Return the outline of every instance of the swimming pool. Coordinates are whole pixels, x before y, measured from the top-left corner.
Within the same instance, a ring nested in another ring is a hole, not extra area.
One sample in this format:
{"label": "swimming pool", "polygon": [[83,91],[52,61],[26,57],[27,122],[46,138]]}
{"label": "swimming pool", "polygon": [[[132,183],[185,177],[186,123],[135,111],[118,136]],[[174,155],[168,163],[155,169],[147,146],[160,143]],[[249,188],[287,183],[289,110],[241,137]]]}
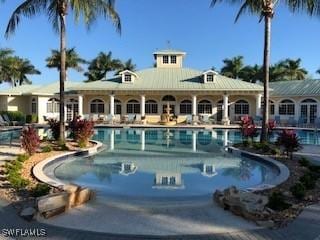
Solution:
{"label": "swimming pool", "polygon": [[99,195],[108,196],[117,196],[135,198],[177,198],[205,196],[209,196],[217,189],[223,189],[232,185],[242,188],[254,187],[275,178],[279,173],[277,168],[254,160],[231,155],[225,151],[226,138],[230,132],[220,130],[216,131],[176,129],[116,129],[98,128],[94,138],[106,144],[106,149],[94,156],[70,159],[64,162],[48,167],[44,172],[53,172],[55,177],[67,183],[71,182],[95,189]]}

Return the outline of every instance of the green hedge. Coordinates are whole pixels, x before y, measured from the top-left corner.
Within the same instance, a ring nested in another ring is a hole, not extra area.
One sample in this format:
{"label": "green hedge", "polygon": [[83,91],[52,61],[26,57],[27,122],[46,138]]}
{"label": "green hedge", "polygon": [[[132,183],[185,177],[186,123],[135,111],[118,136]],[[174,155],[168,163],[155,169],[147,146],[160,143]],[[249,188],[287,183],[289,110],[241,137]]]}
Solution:
{"label": "green hedge", "polygon": [[7,114],[9,118],[11,121],[15,121],[24,123],[26,119],[26,118],[25,114],[19,111],[3,111],[1,112],[0,112],[3,116],[3,114]]}
{"label": "green hedge", "polygon": [[38,116],[34,114],[30,115],[27,115],[26,118],[26,123],[37,123],[38,121]]}

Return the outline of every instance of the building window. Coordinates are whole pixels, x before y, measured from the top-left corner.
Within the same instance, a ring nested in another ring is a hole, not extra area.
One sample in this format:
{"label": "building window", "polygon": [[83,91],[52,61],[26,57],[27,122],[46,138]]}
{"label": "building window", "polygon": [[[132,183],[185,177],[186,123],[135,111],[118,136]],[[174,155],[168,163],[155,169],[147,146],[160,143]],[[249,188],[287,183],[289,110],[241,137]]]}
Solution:
{"label": "building window", "polygon": [[162,179],[161,184],[164,185],[168,185],[168,177],[162,177]]}
{"label": "building window", "polygon": [[125,74],[124,79],[125,82],[131,82],[132,80],[132,76],[129,74]]}
{"label": "building window", "polygon": [[[275,106],[273,101],[269,100],[269,113],[270,115],[274,115],[275,113]],[[264,104],[264,103],[262,100],[261,107],[261,114],[263,112]]]}
{"label": "building window", "polygon": [[174,177],[170,177],[169,184],[172,185],[176,185],[176,178]]}
{"label": "building window", "polygon": [[240,100],[235,103],[235,114],[244,115],[249,114],[249,103],[247,101],[243,100]]}
{"label": "building window", "polygon": [[52,98],[48,100],[47,105],[47,113],[59,113],[59,100],[55,98]]}
{"label": "building window", "polygon": [[31,113],[33,114],[37,114],[37,105],[36,100],[37,99],[33,98],[31,104]]}
{"label": "building window", "polygon": [[175,97],[174,97],[171,95],[167,95],[163,97],[162,100],[163,101],[167,101],[172,102],[176,101]]}
{"label": "building window", "polygon": [[210,101],[206,100],[203,100],[199,102],[198,107],[198,114],[212,114],[212,105]]}
{"label": "building window", "polygon": [[171,64],[176,64],[177,63],[177,59],[175,55],[171,56],[171,57],[170,61],[171,59]]}
{"label": "building window", "polygon": [[103,114],[105,112],[104,109],[104,102],[100,99],[94,99],[96,100],[92,100],[90,104],[90,113],[97,114]]}
{"label": "building window", "polygon": [[157,114],[158,112],[158,105],[156,101],[152,100],[147,100],[145,104],[145,113],[148,114]]}
{"label": "building window", "polygon": [[183,114],[191,114],[192,112],[192,102],[189,100],[185,100],[181,102],[180,105],[180,113]]}
{"label": "building window", "polygon": [[128,100],[127,107],[127,114],[139,114],[140,112],[140,103],[136,100],[130,100],[129,102]]}
{"label": "building window", "polygon": [[115,106],[115,114],[117,114],[121,115],[122,108],[121,105],[121,101],[117,99],[114,100]]}
{"label": "building window", "polygon": [[212,74],[207,74],[206,78],[207,82],[214,82],[214,75]]}
{"label": "building window", "polygon": [[168,55],[164,55],[163,58],[163,64],[168,64],[169,62],[169,56]]}
{"label": "building window", "polygon": [[295,106],[294,101],[286,99],[288,100],[283,100],[279,105],[279,114],[282,115],[294,115],[295,113]]}

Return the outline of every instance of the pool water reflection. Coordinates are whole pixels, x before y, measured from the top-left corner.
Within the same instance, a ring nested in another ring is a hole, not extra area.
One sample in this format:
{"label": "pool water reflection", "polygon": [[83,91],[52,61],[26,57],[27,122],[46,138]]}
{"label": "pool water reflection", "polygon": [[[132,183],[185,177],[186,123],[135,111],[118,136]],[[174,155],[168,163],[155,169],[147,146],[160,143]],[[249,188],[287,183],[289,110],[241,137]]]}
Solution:
{"label": "pool water reflection", "polygon": [[230,135],[234,133],[233,141],[237,140],[239,132],[216,130],[212,131],[198,130],[124,129],[102,129],[97,130],[94,138],[102,142],[107,146],[105,150],[94,156],[83,158],[76,158],[56,166],[52,166],[45,171],[54,171],[55,177],[66,182],[72,182],[96,189],[98,194],[137,197],[171,197],[202,196],[212,194],[215,189],[223,189],[232,185],[242,188],[252,187],[274,178],[278,173],[277,169],[249,159],[236,157],[229,154],[224,150]]}

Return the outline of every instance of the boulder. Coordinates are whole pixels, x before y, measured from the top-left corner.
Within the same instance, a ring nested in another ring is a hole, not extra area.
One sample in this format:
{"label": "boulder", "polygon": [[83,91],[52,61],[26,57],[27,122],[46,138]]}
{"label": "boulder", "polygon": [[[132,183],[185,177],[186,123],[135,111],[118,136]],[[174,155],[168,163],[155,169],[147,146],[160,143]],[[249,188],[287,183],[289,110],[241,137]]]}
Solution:
{"label": "boulder", "polygon": [[66,207],[67,208],[69,209],[70,208],[74,207],[76,205],[76,201],[78,193],[79,189],[80,191],[80,186],[71,184],[67,185],[65,185],[61,188],[65,191],[69,193],[68,203]]}
{"label": "boulder", "polygon": [[259,226],[267,228],[273,228],[275,225],[274,221],[270,220],[265,220],[267,221],[256,221],[256,224]]}
{"label": "boulder", "polygon": [[44,196],[37,199],[37,203],[38,209],[41,214],[63,208],[65,209],[68,203],[69,193],[65,192],[61,192],[59,193],[55,193]]}
{"label": "boulder", "polygon": [[32,207],[28,207],[24,208],[20,213],[20,216],[26,220],[29,221],[31,221],[36,213],[36,209]]}
{"label": "boulder", "polygon": [[92,191],[88,188],[84,188],[80,189],[77,193],[76,199],[75,201],[75,205],[77,206],[85,203],[89,201],[92,193],[91,193]]}
{"label": "boulder", "polygon": [[55,209],[44,212],[42,214],[46,219],[60,214],[65,212],[66,208],[64,205],[63,207],[62,207]]}

